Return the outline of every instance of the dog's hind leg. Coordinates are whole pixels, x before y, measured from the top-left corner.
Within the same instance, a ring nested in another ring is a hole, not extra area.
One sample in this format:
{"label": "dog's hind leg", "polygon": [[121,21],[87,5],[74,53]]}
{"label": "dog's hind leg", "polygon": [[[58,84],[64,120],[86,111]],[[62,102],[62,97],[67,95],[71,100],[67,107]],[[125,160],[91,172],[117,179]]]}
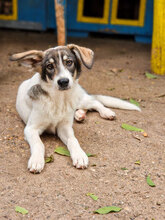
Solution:
{"label": "dog's hind leg", "polygon": [[88,158],[86,154],[82,149],[79,144],[77,139],[75,138],[73,129],[70,123],[62,122],[64,123],[60,123],[57,128],[57,132],[59,137],[67,147],[70,153],[73,163],[73,165],[77,168],[82,169],[87,168],[88,164]]}
{"label": "dog's hind leg", "polygon": [[[75,113],[75,118],[77,121],[81,121],[82,116],[80,116],[84,114],[88,111],[86,110],[93,110],[98,111],[101,117],[106,119],[113,120],[115,117],[115,113],[111,110],[110,109],[105,107],[102,103],[96,100],[95,97],[87,94],[85,94],[83,98],[78,107],[78,109]],[[83,120],[85,117],[84,115],[84,117]]]}
{"label": "dog's hind leg", "polygon": [[75,112],[75,116],[74,116],[76,121],[81,122],[86,118],[86,116],[87,110],[83,109],[79,109]]}

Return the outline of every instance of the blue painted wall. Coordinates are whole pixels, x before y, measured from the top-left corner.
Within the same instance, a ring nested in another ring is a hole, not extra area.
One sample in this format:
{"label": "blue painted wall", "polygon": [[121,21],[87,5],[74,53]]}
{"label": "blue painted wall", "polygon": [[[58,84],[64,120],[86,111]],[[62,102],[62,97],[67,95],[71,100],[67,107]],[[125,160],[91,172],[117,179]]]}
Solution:
{"label": "blue painted wall", "polygon": [[[46,30],[47,26],[46,25],[46,0],[18,0],[18,20],[21,21],[32,22],[37,23],[41,23],[42,25],[42,29],[45,30]],[[25,28],[26,30],[26,27]]]}
{"label": "blue painted wall", "polygon": [[[112,0],[110,2],[109,24],[97,24],[91,23],[77,22],[77,12],[78,0],[67,0],[66,14],[67,30],[70,35],[81,36],[87,36],[89,32],[103,32],[112,34],[116,33],[121,34],[129,34],[134,35],[136,40],[139,41],[147,42],[151,41],[153,21],[153,0],[147,0],[146,11],[145,18],[144,27],[129,26],[123,25],[112,25],[110,22],[111,18]],[[56,29],[55,17],[54,8],[54,0],[18,0],[18,21],[30,22],[37,23],[41,24],[41,30],[52,29]],[[26,24],[25,27],[26,30]]]}
{"label": "blue painted wall", "polygon": [[77,18],[77,0],[68,0],[67,11],[67,27],[69,31],[72,31],[77,30],[81,32],[89,32],[87,31],[93,32],[91,31],[98,32],[102,32],[114,34],[114,33],[121,34],[130,34],[139,36],[140,35],[147,38],[150,38],[151,41],[152,32],[153,20],[153,0],[147,0],[146,11],[145,18],[144,27],[129,26],[123,25],[112,25],[110,22],[111,18],[112,2],[111,0],[109,19],[109,24],[96,24],[90,23],[76,22]]}

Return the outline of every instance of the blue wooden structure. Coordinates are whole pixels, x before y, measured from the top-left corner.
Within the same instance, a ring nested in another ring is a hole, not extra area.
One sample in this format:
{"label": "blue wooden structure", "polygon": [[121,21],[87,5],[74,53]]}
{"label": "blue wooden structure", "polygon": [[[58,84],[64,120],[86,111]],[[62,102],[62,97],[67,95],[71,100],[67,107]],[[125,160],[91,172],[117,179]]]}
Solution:
{"label": "blue wooden structure", "polygon": [[[67,0],[66,11],[67,35],[70,36],[86,37],[89,33],[93,32],[97,32],[111,34],[126,34],[135,36],[135,40],[138,42],[144,42],[148,43],[151,42],[152,35],[153,19],[153,0]],[[1,0],[0,7],[0,27],[5,27],[14,28],[35,30],[39,30],[56,29],[55,15],[54,10],[54,0]]]}

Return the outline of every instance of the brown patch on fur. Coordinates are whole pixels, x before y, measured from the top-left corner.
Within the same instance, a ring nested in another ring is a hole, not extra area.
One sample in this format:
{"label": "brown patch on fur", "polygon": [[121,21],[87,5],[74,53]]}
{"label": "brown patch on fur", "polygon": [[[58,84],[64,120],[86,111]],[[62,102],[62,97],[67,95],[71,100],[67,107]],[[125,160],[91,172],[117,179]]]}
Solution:
{"label": "brown patch on fur", "polygon": [[[87,48],[78,46],[73,44],[69,44],[68,46],[63,46],[55,48],[51,48],[45,51],[35,50],[31,50],[26,52],[14,54],[10,57],[10,60],[14,61],[18,61],[22,64],[28,67],[35,68],[37,68],[37,73],[38,71],[41,75],[42,80],[47,81],[47,79],[52,80],[53,80],[54,76],[60,71],[59,60],[59,53],[58,53],[60,50],[60,55],[62,59],[63,64],[68,70],[72,75],[73,78],[75,79],[79,78],[81,71],[81,61],[87,68],[91,68],[93,64],[93,61],[94,55],[93,51]],[[71,65],[67,64],[67,58],[73,61],[73,65]],[[48,65],[49,63],[53,65],[54,68],[49,68]]]}
{"label": "brown patch on fur", "polygon": [[73,52],[78,52],[79,55],[83,63],[87,68],[91,69],[93,64],[94,58],[94,52],[88,48],[78,46],[74,44],[70,44],[66,46],[69,48],[69,49],[75,51]]}
{"label": "brown patch on fur", "polygon": [[18,61],[22,64],[26,66],[35,67],[37,65],[41,64],[42,58],[43,60],[44,53],[43,51],[35,50],[30,50],[30,51],[14,54],[10,57],[10,60],[13,61]]}
{"label": "brown patch on fur", "polygon": [[28,94],[31,99],[35,100],[40,99],[38,98],[42,95],[48,96],[48,93],[44,90],[42,89],[41,85],[37,84],[33,86],[29,89]]}
{"label": "brown patch on fur", "polygon": [[[60,71],[59,56],[60,56],[62,61],[65,68],[67,68],[74,78],[75,79],[79,77],[81,70],[81,66],[80,62],[75,53],[74,53],[67,47],[60,47],[62,48],[52,49],[48,49],[45,54],[45,56],[42,62],[42,68],[41,77],[44,81],[48,81],[47,78],[51,80],[53,80],[54,76]],[[54,65],[54,69],[51,70],[47,69],[47,65],[50,63],[51,63]],[[67,60],[71,60],[73,61],[73,65],[69,66],[67,64]],[[50,60],[54,60],[54,62],[50,62]],[[75,74],[76,72],[76,76]]]}
{"label": "brown patch on fur", "polygon": [[74,78],[75,81],[77,78],[77,69],[75,69],[74,75],[73,79]]}

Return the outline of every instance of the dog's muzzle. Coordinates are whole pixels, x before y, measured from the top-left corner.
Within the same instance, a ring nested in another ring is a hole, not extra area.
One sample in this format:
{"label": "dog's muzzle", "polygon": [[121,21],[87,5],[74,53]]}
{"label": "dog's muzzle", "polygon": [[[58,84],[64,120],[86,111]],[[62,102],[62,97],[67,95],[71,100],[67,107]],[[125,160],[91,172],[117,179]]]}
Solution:
{"label": "dog's muzzle", "polygon": [[62,78],[57,81],[57,82],[59,86],[60,91],[61,90],[65,90],[69,88],[68,84],[69,86],[69,79],[67,78]]}

